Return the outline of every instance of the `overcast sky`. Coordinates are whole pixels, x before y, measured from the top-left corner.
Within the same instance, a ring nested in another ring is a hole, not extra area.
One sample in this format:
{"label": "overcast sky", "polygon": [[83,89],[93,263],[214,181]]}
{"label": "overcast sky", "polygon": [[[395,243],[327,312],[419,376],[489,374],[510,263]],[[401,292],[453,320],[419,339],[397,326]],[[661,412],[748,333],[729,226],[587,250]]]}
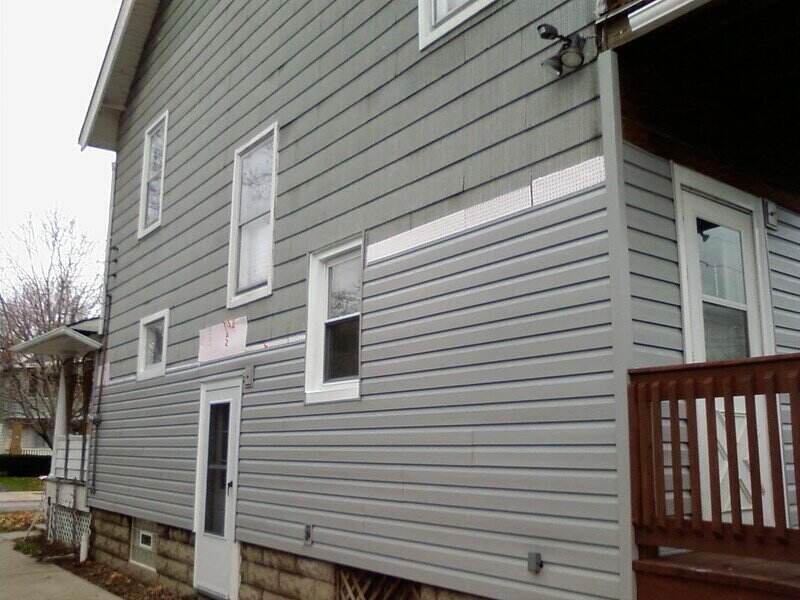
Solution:
{"label": "overcast sky", "polygon": [[115,154],[90,148],[80,152],[78,137],[121,0],[0,0],[0,239],[9,240],[8,236],[31,212],[35,216],[55,207],[60,207],[65,215],[75,218],[80,229],[97,242],[99,261],[103,256],[110,187],[110,166]]}

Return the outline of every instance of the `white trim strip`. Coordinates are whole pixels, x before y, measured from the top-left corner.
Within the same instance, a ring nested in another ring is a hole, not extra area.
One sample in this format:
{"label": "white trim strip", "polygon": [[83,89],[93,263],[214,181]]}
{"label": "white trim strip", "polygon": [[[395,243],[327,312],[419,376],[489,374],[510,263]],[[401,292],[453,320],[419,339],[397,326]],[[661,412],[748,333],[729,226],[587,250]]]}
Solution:
{"label": "white trim strip", "polygon": [[[266,353],[281,348],[305,342],[305,334],[297,334],[288,336],[246,346],[243,352],[235,355],[228,356],[223,359],[209,362],[202,362],[194,360],[166,367],[166,375],[173,375],[181,372],[208,366],[222,364],[229,362],[233,362],[247,356],[251,357]],[[136,375],[125,375],[110,379],[108,385],[104,384],[104,387],[116,385],[136,381]]]}
{"label": "white trim strip", "polygon": [[598,156],[562,170],[533,180],[530,186],[510,192],[488,201],[466,208],[372,244],[367,247],[367,263],[373,263],[468,230],[500,219],[540,204],[576,193],[601,184],[605,181],[605,165],[603,156]]}
{"label": "white trim strip", "polygon": [[489,201],[458,211],[370,245],[367,251],[367,263],[374,262],[442,239],[525,209],[531,206],[530,188],[526,187],[508,193]]}
{"label": "white trim strip", "polygon": [[534,206],[546,202],[574,194],[592,187],[602,184],[605,180],[605,164],[603,156],[598,156],[578,164],[533,180],[531,187]]}

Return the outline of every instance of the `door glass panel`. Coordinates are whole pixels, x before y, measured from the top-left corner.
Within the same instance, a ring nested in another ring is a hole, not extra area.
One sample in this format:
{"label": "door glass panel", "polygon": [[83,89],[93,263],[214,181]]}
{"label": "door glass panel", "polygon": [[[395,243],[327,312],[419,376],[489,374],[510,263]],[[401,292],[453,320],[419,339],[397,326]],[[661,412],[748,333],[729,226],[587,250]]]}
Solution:
{"label": "door glass panel", "polygon": [[740,232],[711,222],[703,219],[697,219],[697,226],[703,294],[741,304],[746,303],[742,249],[742,241]]}
{"label": "door glass panel", "polygon": [[207,464],[205,514],[205,532],[223,536],[225,532],[228,439],[229,423],[229,403],[224,403],[210,405],[209,411],[208,459]]}
{"label": "door glass panel", "polygon": [[711,302],[703,302],[703,308],[706,354],[706,361],[726,360],[749,357],[748,323],[746,311],[719,305]]}

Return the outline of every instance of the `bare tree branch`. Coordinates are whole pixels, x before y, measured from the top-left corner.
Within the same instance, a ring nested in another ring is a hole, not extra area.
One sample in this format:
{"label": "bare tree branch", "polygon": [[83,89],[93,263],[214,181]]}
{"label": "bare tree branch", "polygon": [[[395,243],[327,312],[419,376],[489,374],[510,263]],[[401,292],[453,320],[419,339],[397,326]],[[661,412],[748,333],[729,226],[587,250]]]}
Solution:
{"label": "bare tree branch", "polygon": [[[32,216],[8,239],[0,239],[3,267],[0,273],[0,389],[0,401],[5,401],[7,413],[23,418],[31,424],[36,432],[51,448],[61,361],[54,357],[16,355],[8,350],[12,346],[63,325],[70,324],[90,316],[98,309],[100,292],[100,268],[91,262],[95,244],[77,230],[75,222],[54,209],[36,221]],[[81,413],[81,403],[78,384],[70,422]]]}

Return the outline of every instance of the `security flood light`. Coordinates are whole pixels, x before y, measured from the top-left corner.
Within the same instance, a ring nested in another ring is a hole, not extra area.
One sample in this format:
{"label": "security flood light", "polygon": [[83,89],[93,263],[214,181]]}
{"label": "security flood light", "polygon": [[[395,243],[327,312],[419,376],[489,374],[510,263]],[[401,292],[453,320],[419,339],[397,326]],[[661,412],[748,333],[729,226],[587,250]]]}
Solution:
{"label": "security flood light", "polygon": [[565,69],[572,70],[576,69],[582,65],[585,60],[584,49],[586,42],[586,38],[578,33],[567,36],[561,35],[556,27],[549,24],[544,23],[537,26],[537,30],[541,38],[545,40],[559,40],[563,42],[557,54],[543,61],[542,65],[552,69],[560,76],[564,73]]}

